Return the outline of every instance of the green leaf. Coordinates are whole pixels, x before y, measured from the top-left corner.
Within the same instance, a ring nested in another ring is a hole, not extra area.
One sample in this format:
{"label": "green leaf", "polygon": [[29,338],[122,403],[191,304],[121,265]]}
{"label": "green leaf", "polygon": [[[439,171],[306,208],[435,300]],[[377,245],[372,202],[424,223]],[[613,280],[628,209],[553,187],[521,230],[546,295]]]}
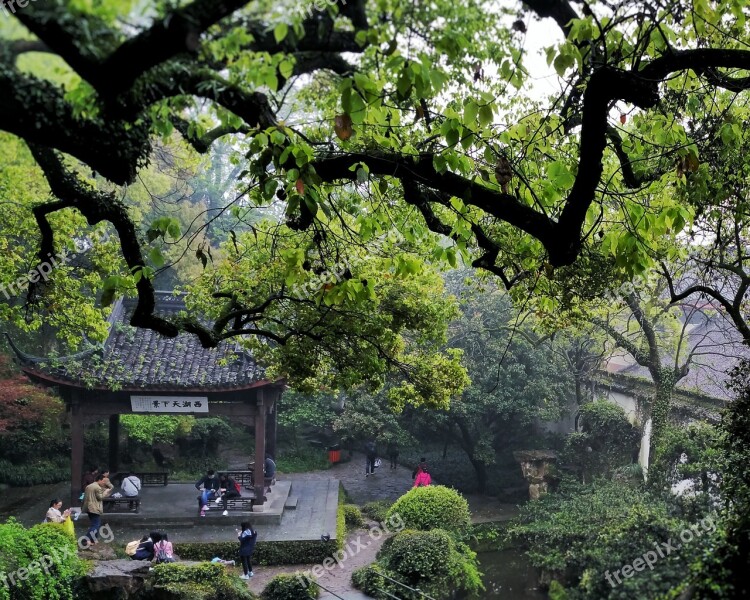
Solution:
{"label": "green leaf", "polygon": [[494,118],[493,110],[491,105],[487,104],[479,107],[478,115],[480,126],[484,127],[492,123]]}
{"label": "green leaf", "polygon": [[274,37],[277,43],[279,43],[284,40],[287,36],[288,32],[288,25],[285,23],[278,23],[274,29]]}
{"label": "green leaf", "polygon": [[156,268],[161,268],[165,263],[165,259],[160,249],[158,248],[152,248],[149,254],[149,258]]}

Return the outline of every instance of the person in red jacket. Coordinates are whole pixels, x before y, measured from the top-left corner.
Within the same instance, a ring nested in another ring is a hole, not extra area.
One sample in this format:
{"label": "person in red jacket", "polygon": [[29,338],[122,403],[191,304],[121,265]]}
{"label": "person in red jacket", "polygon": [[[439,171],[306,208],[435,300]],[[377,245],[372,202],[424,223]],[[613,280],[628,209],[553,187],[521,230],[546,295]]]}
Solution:
{"label": "person in red jacket", "polygon": [[423,487],[431,485],[431,477],[426,467],[419,467],[415,478],[414,487]]}

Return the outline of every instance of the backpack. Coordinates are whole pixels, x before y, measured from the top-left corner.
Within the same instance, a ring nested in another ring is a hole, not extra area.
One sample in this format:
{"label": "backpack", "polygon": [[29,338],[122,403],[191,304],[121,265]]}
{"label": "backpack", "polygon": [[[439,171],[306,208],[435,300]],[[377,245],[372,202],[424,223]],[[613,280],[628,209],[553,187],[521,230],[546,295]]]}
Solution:
{"label": "backpack", "polygon": [[238,494],[241,494],[241,487],[239,483],[235,481],[234,484],[235,489]]}
{"label": "backpack", "polygon": [[166,550],[163,543],[160,542],[154,546],[155,550],[154,562],[158,564],[159,563],[168,563],[175,562],[175,559],[167,554]]}
{"label": "backpack", "polygon": [[132,556],[136,553],[137,549],[140,544],[140,540],[135,540],[128,543],[125,548],[125,552],[128,556]]}

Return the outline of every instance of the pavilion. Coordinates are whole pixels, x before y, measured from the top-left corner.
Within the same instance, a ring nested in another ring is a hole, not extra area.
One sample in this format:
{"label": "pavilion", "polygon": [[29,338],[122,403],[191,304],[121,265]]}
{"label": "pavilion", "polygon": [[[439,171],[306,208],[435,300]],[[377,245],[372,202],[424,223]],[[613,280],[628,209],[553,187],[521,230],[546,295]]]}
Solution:
{"label": "pavilion", "polygon": [[[109,467],[113,472],[119,470],[119,416],[123,414],[190,414],[198,416],[223,416],[255,428],[255,462],[260,466],[267,452],[275,457],[276,443],[276,408],[278,399],[284,388],[283,382],[266,380],[264,370],[237,342],[225,341],[211,349],[203,348],[195,336],[182,334],[175,338],[166,338],[153,331],[129,326],[129,320],[135,305],[135,300],[121,299],[116,302],[109,318],[109,333],[105,342],[79,353],[63,357],[34,357],[23,352],[10,342],[24,373],[37,383],[56,388],[69,408],[71,429],[71,505],[76,506],[80,494],[84,461],[84,424],[109,419]],[[183,297],[171,292],[157,292],[156,313],[167,318],[185,309]],[[256,467],[252,481],[256,499],[264,498],[263,469]]]}

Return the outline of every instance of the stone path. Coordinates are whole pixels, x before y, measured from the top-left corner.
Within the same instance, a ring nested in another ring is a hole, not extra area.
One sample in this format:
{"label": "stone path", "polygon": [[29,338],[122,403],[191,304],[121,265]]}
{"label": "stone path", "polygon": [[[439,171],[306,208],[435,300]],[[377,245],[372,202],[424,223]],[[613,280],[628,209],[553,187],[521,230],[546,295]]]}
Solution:
{"label": "stone path", "polygon": [[[354,589],[351,583],[351,575],[356,569],[373,563],[377,553],[388,535],[380,536],[369,533],[374,530],[361,529],[351,532],[347,537],[343,551],[345,555],[338,563],[331,566],[318,580],[322,588],[320,600],[334,600],[341,597],[347,600],[361,600],[369,597]],[[296,565],[292,566],[264,567],[260,565],[254,569],[255,576],[247,583],[251,590],[259,595],[273,576],[284,573],[291,574],[308,571],[316,565]],[[373,521],[372,526],[377,526]]]}
{"label": "stone path", "polygon": [[334,465],[326,471],[315,471],[304,474],[295,474],[295,479],[314,479],[332,477],[339,479],[354,503],[361,505],[374,500],[385,500],[394,501],[409,490],[414,484],[411,476],[412,468],[401,466],[394,470],[389,468],[388,460],[384,459],[381,467],[375,470],[375,474],[368,477],[365,476],[365,456],[359,453],[354,453],[352,460]]}

